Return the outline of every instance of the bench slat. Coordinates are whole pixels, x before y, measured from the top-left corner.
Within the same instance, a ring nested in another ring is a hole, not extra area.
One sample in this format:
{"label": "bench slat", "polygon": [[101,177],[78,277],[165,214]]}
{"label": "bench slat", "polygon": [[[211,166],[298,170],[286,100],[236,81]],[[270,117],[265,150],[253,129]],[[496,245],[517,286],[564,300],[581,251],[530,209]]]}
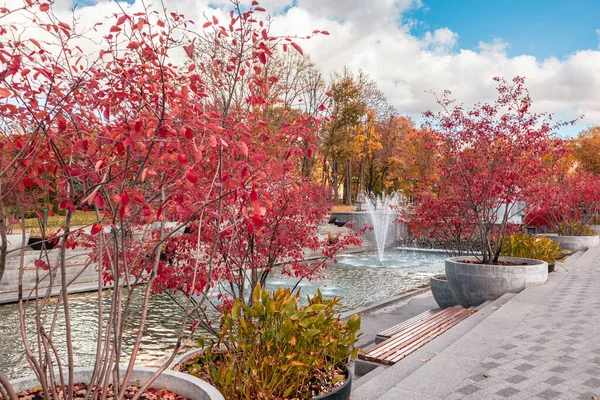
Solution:
{"label": "bench slat", "polygon": [[407,342],[413,340],[426,332],[446,323],[446,322],[462,312],[461,309],[446,309],[443,313],[439,313],[423,321],[419,324],[395,335],[369,351],[370,355],[375,356],[379,356],[390,351]]}
{"label": "bench slat", "polygon": [[377,334],[377,336],[384,338],[389,338],[393,336],[397,333],[416,324],[441,311],[442,310],[436,309],[431,309],[433,310],[428,310],[404,322],[394,326]]}
{"label": "bench slat", "polygon": [[[394,364],[466,318],[476,311],[456,307],[452,307],[444,310],[432,313],[428,316],[421,314],[383,332],[377,336],[393,331],[397,332],[393,336],[363,353],[359,354],[359,358],[370,361],[388,365]],[[410,325],[406,323],[410,321]]]}

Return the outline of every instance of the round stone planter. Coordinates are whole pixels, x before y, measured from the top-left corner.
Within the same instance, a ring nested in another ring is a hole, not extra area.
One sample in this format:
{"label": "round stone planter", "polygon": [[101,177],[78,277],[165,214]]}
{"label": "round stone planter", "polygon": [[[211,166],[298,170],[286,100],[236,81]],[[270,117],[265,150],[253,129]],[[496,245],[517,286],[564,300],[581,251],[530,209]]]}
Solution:
{"label": "round stone planter", "polygon": [[432,294],[438,306],[442,309],[455,306],[459,304],[451,290],[447,280],[444,275],[437,275],[430,278],[430,285]]}
{"label": "round stone planter", "polygon": [[[312,399],[313,400],[348,400],[350,396],[352,381],[352,374],[348,373],[344,384],[332,392],[328,393]],[[204,351],[205,347],[193,349],[183,354],[175,359],[171,365],[171,369],[172,368],[178,369],[178,367],[187,361],[192,359]]]}
{"label": "round stone planter", "polygon": [[501,260],[511,262],[517,262],[521,265],[510,266],[496,265],[488,265],[460,262],[462,260],[476,260],[476,257],[453,257],[445,260],[446,277],[450,288],[459,304],[465,308],[477,306],[489,300],[494,300],[507,293],[517,293],[529,286],[546,283],[548,276],[548,264],[544,261],[520,258],[502,257]]}
{"label": "round stone planter", "polygon": [[560,250],[566,250],[571,252],[584,251],[590,248],[600,245],[600,236],[596,235],[591,235],[589,236],[551,236],[550,238],[554,241],[560,244]]}
{"label": "round stone planter", "polygon": [[[223,396],[212,386],[203,380],[187,374],[166,370],[152,383],[151,387],[169,390],[177,394],[188,398],[191,400],[225,400]],[[157,370],[153,368],[135,367],[131,377],[130,384],[135,385],[140,385],[147,381]],[[35,376],[30,376],[11,381],[11,383],[16,393],[39,386],[39,382]],[[74,382],[88,382],[93,374],[93,368],[76,368],[74,375]],[[121,369],[121,374],[125,374],[125,369]]]}

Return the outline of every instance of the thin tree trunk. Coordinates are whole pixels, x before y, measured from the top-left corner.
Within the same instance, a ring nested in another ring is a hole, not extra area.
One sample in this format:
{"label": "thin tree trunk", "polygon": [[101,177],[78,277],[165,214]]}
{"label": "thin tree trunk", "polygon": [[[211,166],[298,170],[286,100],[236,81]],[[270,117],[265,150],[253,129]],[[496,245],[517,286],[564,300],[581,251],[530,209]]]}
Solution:
{"label": "thin tree trunk", "polygon": [[[5,271],[7,252],[7,245],[6,224],[4,212],[3,203],[1,199],[0,201],[0,241],[1,239],[0,246],[0,282],[2,281],[3,275]],[[2,198],[2,187],[0,184],[0,199]]]}
{"label": "thin tree trunk", "polygon": [[344,204],[347,205],[351,205],[352,203],[352,180],[351,161],[349,158],[346,163],[345,177],[344,194]]}

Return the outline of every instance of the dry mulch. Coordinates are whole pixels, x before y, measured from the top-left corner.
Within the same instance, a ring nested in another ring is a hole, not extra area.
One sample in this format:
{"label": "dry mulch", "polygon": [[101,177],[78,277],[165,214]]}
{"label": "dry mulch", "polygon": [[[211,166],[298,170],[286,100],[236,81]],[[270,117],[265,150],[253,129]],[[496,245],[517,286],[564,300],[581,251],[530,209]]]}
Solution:
{"label": "dry mulch", "polygon": [[[171,391],[164,389],[157,389],[149,388],[140,397],[141,400],[189,400],[188,398],[178,395]],[[27,390],[17,394],[18,400],[44,400],[43,390],[40,387],[29,390]],[[88,385],[84,383],[74,383],[74,399],[83,399],[87,393]],[[134,385],[129,385],[123,396],[127,399],[132,399],[139,390],[139,387]],[[106,400],[113,400],[115,396],[112,385],[110,385],[106,394]],[[51,399],[56,400],[60,400],[64,399],[64,388],[57,388],[57,395],[58,399],[54,399],[54,396],[51,395]],[[96,399],[101,399],[104,393],[99,389]]]}

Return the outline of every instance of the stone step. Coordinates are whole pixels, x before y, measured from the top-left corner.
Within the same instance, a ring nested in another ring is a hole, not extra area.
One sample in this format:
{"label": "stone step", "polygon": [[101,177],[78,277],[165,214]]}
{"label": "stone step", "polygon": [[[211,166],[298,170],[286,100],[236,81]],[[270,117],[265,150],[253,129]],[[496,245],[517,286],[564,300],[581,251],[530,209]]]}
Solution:
{"label": "stone step", "polygon": [[584,252],[584,254],[579,257],[575,260],[573,264],[570,264],[571,268],[567,268],[570,269],[568,270],[581,268],[590,266],[594,261],[600,254],[600,246],[591,248]]}
{"label": "stone step", "polygon": [[[378,366],[374,371],[380,371],[377,375],[371,375],[368,381],[364,381],[357,387],[353,386],[351,400],[365,400],[378,399],[421,368],[427,365],[431,360],[436,358],[439,354],[458,340],[494,313],[516,294],[509,293],[494,301],[489,301],[484,303],[478,307],[478,312],[462,321],[458,324],[397,363],[381,371]],[[402,399],[405,397],[397,397],[394,399]]]}
{"label": "stone step", "polygon": [[368,373],[364,375],[359,377],[355,377],[352,383],[352,389],[353,391],[369,381],[376,376],[377,376],[390,367],[385,365],[381,365],[379,366]]}
{"label": "stone step", "polygon": [[564,267],[568,269],[572,267],[577,261],[585,252],[586,251],[578,251],[567,257],[565,261],[561,263]]}

